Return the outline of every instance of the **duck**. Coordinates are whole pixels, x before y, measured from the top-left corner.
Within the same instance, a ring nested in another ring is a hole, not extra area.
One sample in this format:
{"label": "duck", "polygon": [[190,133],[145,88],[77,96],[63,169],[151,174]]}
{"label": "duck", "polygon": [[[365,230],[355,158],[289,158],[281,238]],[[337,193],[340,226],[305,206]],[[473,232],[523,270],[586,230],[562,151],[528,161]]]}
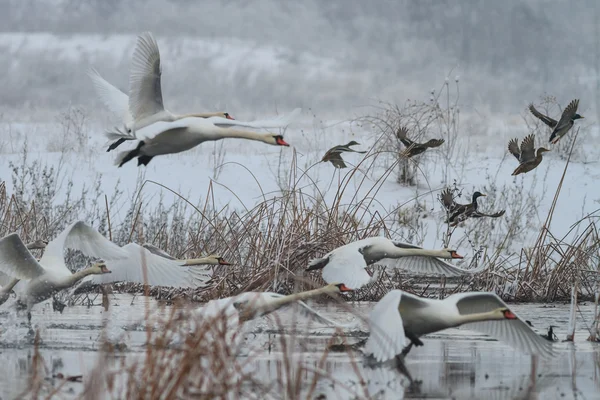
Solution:
{"label": "duck", "polygon": [[469,218],[480,218],[484,217],[497,218],[505,214],[505,209],[491,214],[484,213],[478,210],[477,198],[481,197],[485,197],[486,195],[478,191],[474,192],[472,196],[472,202],[468,204],[460,204],[455,202],[453,193],[451,189],[447,188],[441,192],[441,201],[448,215],[446,222],[451,226],[455,226]]}
{"label": "duck", "polygon": [[441,259],[463,259],[454,249],[429,250],[410,244],[396,241],[383,237],[370,237],[352,242],[337,248],[320,258],[315,258],[310,261],[306,271],[322,270],[322,277],[326,283],[344,282],[346,286],[354,290],[358,289],[371,282],[372,278],[365,269],[369,265],[377,263],[392,268],[399,268],[425,274],[441,274],[447,276],[457,276],[477,273],[483,271],[483,267],[471,270],[467,270],[456,267]]}
{"label": "duck", "polygon": [[288,115],[268,120],[263,120],[248,122],[217,117],[202,118],[192,117],[183,118],[173,122],[159,121],[136,131],[134,137],[118,129],[106,132],[107,136],[111,139],[118,139],[122,137],[129,137],[139,141],[135,149],[119,153],[116,160],[115,165],[121,167],[126,163],[134,158],[138,158],[138,166],[142,165],[147,166],[154,156],[179,153],[190,149],[206,141],[214,141],[229,138],[234,138],[258,141],[271,145],[289,147],[282,134],[260,133],[239,129],[239,127],[260,128],[283,128],[289,125],[300,113],[301,109],[297,108]]}
{"label": "duck", "polygon": [[366,151],[360,151],[352,149],[351,146],[361,145],[357,142],[353,140],[344,145],[338,145],[333,147],[326,152],[321,161],[321,162],[325,162],[329,161],[335,168],[342,169],[347,167],[341,155],[342,152],[353,152],[365,155]]}
{"label": "duck", "polygon": [[427,149],[431,148],[435,148],[440,146],[446,141],[443,139],[431,139],[424,143],[419,143],[415,142],[408,138],[408,128],[404,127],[400,127],[396,134],[397,138],[401,141],[406,148],[402,154],[404,156],[408,158],[424,153]]}
{"label": "duck", "polygon": [[508,144],[508,151],[516,157],[520,164],[511,175],[514,176],[528,172],[536,168],[542,162],[542,153],[551,151],[543,147],[538,148],[534,153],[534,146],[535,136],[534,134],[530,134],[523,139],[519,149],[518,140],[515,138],[511,139]]}
{"label": "duck", "polygon": [[218,255],[211,255],[201,258],[178,260],[152,245],[154,252],[145,247],[135,243],[130,243],[122,247],[128,257],[105,262],[112,273],[108,275],[93,275],[86,277],[76,289],[78,291],[89,285],[101,285],[118,282],[140,283],[152,286],[165,286],[183,288],[192,288],[205,287],[207,283],[212,277],[212,270],[205,268],[197,268],[201,265],[232,265]]}
{"label": "duck", "polygon": [[391,290],[375,305],[369,314],[370,335],[365,346],[365,353],[380,362],[393,359],[399,355],[406,356],[412,347],[424,345],[420,337],[446,329],[461,326],[487,334],[522,352],[546,358],[554,356],[552,344],[538,335],[527,323],[511,310],[494,292],[470,292],[454,294],[442,300],[424,298],[399,290]]}
{"label": "duck", "polygon": [[541,113],[535,108],[533,104],[529,104],[529,109],[532,114],[553,129],[549,139],[549,143],[556,144],[574,125],[575,120],[585,118],[576,112],[579,104],[579,99],[573,99],[563,111],[561,118],[557,121]]}
{"label": "duck", "polygon": [[18,309],[25,309],[29,323],[31,324],[31,310],[34,305],[52,297],[55,293],[71,287],[87,276],[92,275],[108,274],[111,272],[107,267],[104,261],[95,262],[90,266],[73,273],[66,266],[63,251],[67,248],[79,250],[87,256],[101,258],[106,261],[127,258],[128,254],[124,249],[107,239],[93,228],[82,221],[76,221],[63,230],[55,239],[49,242],[43,255],[38,262],[25,246],[18,234],[14,233],[6,236],[0,240],[0,271],[11,277],[24,281],[19,283],[19,294],[16,305]]}

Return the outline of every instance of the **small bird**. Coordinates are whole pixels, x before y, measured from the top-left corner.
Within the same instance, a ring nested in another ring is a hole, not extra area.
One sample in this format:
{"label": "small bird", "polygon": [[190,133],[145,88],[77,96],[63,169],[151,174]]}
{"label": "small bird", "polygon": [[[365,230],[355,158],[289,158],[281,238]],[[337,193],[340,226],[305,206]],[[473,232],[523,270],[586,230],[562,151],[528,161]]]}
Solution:
{"label": "small bird", "polygon": [[417,143],[413,141],[407,137],[408,132],[408,128],[404,127],[400,127],[398,130],[396,135],[406,148],[402,154],[409,158],[420,154],[424,152],[429,148],[433,148],[441,146],[445,141],[444,139],[431,139],[424,143]]}
{"label": "small bird", "polygon": [[322,162],[331,162],[334,167],[339,169],[346,168],[347,166],[341,156],[341,152],[353,152],[363,154],[367,151],[359,151],[349,148],[352,146],[360,145],[359,143],[353,140],[344,145],[338,145],[333,147],[326,152],[321,161]]}
{"label": "small bird", "polygon": [[505,214],[505,209],[492,214],[488,214],[478,211],[477,198],[487,196],[477,191],[472,195],[472,202],[468,204],[460,204],[455,202],[453,194],[451,190],[448,188],[441,192],[441,199],[449,217],[445,222],[451,226],[455,226],[469,218],[477,218],[486,217],[497,218]]}
{"label": "small bird", "polygon": [[559,122],[541,113],[531,104],[528,106],[531,113],[553,129],[549,140],[552,144],[556,144],[573,126],[575,120],[585,118],[578,114],[577,111],[579,99],[575,99],[570,102],[568,106],[564,109]]}
{"label": "small bird", "polygon": [[508,151],[515,156],[520,163],[511,175],[515,176],[522,173],[526,173],[536,168],[542,162],[542,153],[550,151],[547,149],[540,146],[534,154],[534,142],[535,136],[532,133],[522,140],[520,148],[519,147],[517,139],[511,139],[508,144]]}

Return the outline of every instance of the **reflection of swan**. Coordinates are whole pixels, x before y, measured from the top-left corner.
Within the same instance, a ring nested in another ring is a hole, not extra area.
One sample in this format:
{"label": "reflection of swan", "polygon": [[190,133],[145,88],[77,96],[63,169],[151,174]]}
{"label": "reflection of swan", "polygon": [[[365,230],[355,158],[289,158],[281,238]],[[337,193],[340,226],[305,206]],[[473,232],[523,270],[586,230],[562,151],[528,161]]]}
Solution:
{"label": "reflection of swan", "polygon": [[44,301],[59,291],[70,287],[85,277],[91,274],[102,274],[110,272],[103,262],[94,264],[90,267],[73,273],[67,268],[64,258],[64,250],[68,248],[80,250],[86,255],[111,260],[128,257],[123,249],[106,238],[93,228],[81,221],[77,221],[69,226],[47,245],[45,252],[39,262],[35,258],[28,250],[17,234],[11,234],[0,240],[0,270],[8,275],[26,282],[15,286],[20,293],[16,306],[27,309],[28,319],[31,319],[30,311],[34,304]]}
{"label": "reflection of swan", "polygon": [[[538,336],[525,322],[512,312],[502,300],[495,293],[475,292],[454,294],[443,300],[422,298],[399,290],[392,290],[377,303],[369,315],[371,333],[365,348],[367,354],[372,354],[379,362],[395,358],[400,353],[406,354],[412,345],[421,345],[420,336],[446,329],[467,324],[467,328],[480,331],[507,343],[514,348],[523,352],[548,357],[553,355],[551,343]],[[408,343],[407,338],[412,342],[403,350]]]}
{"label": "reflection of swan", "polygon": [[483,269],[467,270],[456,267],[440,259],[459,259],[463,258],[453,249],[429,250],[410,244],[398,242],[382,237],[372,237],[353,242],[337,248],[333,250],[321,258],[313,259],[309,264],[307,271],[323,269],[322,278],[327,282],[343,282],[352,289],[357,289],[371,282],[371,277],[365,269],[369,265],[376,263],[396,268],[400,268],[426,274],[433,273],[454,276],[477,273]]}

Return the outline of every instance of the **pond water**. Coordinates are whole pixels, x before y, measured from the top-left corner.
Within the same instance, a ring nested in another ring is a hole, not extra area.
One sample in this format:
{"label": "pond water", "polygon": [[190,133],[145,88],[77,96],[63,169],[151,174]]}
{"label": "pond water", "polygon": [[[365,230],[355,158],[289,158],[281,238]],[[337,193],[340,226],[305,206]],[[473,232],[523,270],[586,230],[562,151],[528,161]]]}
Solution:
{"label": "pond water", "polygon": [[[536,360],[484,335],[464,329],[450,329],[424,338],[425,346],[413,349],[407,358],[406,364],[414,379],[421,381],[418,387],[409,388],[406,379],[396,370],[388,366],[370,368],[364,365],[359,352],[330,352],[324,357],[324,348],[330,343],[335,329],[311,321],[308,325],[290,309],[279,311],[276,315],[251,322],[246,332],[246,344],[254,349],[251,356],[241,351],[244,368],[265,383],[286,378],[290,367],[283,354],[291,351],[283,348],[281,337],[293,338],[291,362],[326,371],[326,376],[321,379],[305,376],[299,398],[337,399],[362,398],[398,399],[402,398],[455,399],[600,399],[600,344],[587,342],[586,323],[592,322],[593,304],[584,304],[579,306],[578,327],[574,343],[560,342],[554,343],[559,356],[549,361]],[[54,394],[60,398],[75,398],[80,397],[96,363],[103,335],[125,345],[117,356],[134,360],[142,358],[146,349],[146,334],[143,323],[146,308],[155,309],[158,303],[144,297],[125,295],[111,295],[111,309],[105,313],[101,307],[69,306],[61,313],[53,312],[50,303],[37,304],[32,314],[34,326],[40,333],[39,354],[42,358],[44,367],[39,373],[48,378],[39,395],[40,399]],[[16,399],[29,388],[36,353],[22,318],[16,316],[7,302],[0,310],[0,400]],[[566,335],[569,305],[552,305],[528,304],[510,306],[520,316],[531,321],[541,333],[550,325],[556,325],[555,332],[561,341]],[[344,311],[336,304],[314,305],[325,315],[342,323],[356,321],[356,317]],[[342,331],[348,343],[353,343],[365,337],[366,325]],[[58,373],[83,376],[83,382],[61,383],[48,377]],[[351,305],[359,312],[367,312],[372,305],[363,303]],[[294,393],[279,393],[279,398],[294,398]]]}

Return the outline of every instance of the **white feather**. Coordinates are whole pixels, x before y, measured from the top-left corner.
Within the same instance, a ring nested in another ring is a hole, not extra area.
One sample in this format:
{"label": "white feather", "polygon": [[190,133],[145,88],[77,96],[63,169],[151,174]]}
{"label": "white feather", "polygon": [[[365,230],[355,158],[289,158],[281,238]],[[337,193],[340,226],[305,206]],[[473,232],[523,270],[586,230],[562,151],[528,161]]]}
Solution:
{"label": "white feather", "polygon": [[380,362],[389,360],[401,353],[404,348],[408,344],[404,332],[402,319],[398,309],[402,295],[402,291],[398,290],[392,290],[385,295],[374,307],[369,315],[370,335],[365,346],[365,353],[373,356],[376,360]]}

